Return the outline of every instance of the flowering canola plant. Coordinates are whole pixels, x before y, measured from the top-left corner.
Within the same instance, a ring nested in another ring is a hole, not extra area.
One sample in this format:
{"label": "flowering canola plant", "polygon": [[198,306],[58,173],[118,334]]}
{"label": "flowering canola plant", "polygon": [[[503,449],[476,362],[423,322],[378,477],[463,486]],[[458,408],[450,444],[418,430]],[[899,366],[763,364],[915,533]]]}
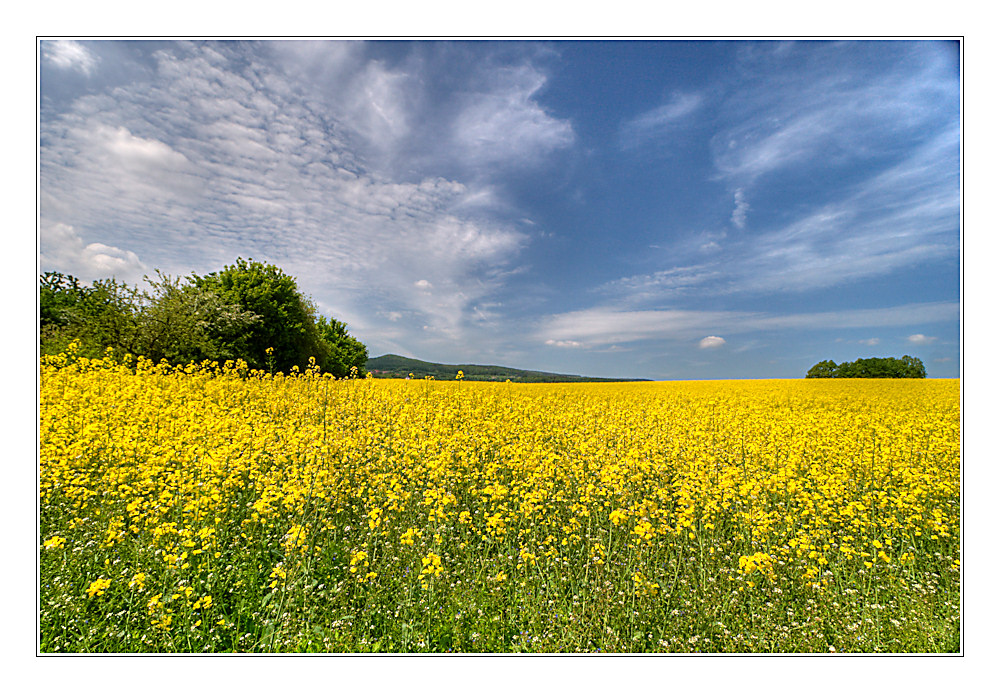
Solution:
{"label": "flowering canola plant", "polygon": [[839,380],[546,384],[411,380],[337,380],[311,369],[289,375],[250,371],[242,362],[174,367],[141,359],[80,359],[71,351],[42,359],[39,434],[41,636],[42,651],[595,651],[948,651],[959,647],[960,487],[959,383],[953,380]]}

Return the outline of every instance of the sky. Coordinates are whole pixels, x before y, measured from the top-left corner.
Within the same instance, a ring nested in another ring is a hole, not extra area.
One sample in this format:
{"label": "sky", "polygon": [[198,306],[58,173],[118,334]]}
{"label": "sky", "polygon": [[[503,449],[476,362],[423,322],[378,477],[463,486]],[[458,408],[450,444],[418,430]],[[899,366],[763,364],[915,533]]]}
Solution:
{"label": "sky", "polygon": [[815,362],[910,354],[923,360],[930,378],[960,376],[961,73],[958,41],[643,41],[42,41],[39,45],[39,270],[140,283],[157,269],[172,275],[214,272],[242,257],[273,263],[292,276],[321,314],[344,321],[375,357],[390,352],[436,362],[494,364],[564,373],[656,379],[801,378]]}

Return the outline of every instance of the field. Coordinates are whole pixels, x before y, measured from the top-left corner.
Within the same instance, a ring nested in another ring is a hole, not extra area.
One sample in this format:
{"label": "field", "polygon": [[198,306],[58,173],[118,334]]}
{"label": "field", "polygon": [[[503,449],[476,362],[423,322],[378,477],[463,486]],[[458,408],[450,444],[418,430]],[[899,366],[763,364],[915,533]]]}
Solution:
{"label": "field", "polygon": [[953,380],[833,380],[534,384],[417,380],[337,380],[311,373],[272,376],[236,366],[172,368],[143,361],[87,360],[71,353],[42,359],[40,380],[39,555],[40,652],[956,652],[961,646],[959,381]]}

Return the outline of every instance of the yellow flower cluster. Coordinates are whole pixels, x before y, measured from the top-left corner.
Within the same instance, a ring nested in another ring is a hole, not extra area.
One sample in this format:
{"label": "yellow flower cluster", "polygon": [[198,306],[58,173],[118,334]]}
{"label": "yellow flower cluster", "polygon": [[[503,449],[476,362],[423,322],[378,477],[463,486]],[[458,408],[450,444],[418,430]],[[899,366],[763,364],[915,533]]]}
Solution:
{"label": "yellow flower cluster", "polygon": [[761,552],[757,552],[747,556],[740,556],[739,561],[739,570],[747,575],[751,575],[755,572],[759,572],[771,579],[774,579],[774,559],[771,555]]}
{"label": "yellow flower cluster", "polygon": [[91,583],[87,590],[87,596],[91,598],[102,595],[111,585],[111,581],[107,579],[97,579]]}
{"label": "yellow flower cluster", "polygon": [[422,581],[426,577],[435,577],[439,575],[443,572],[443,568],[441,564],[441,557],[433,552],[422,558],[423,570],[421,571],[420,578]]}

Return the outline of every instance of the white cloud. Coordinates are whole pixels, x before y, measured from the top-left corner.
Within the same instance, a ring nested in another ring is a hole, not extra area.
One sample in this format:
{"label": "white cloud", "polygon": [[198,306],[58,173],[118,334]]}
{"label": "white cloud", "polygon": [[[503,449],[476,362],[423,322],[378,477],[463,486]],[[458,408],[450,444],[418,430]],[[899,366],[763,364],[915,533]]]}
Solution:
{"label": "white cloud", "polygon": [[879,338],[869,338],[871,339],[860,340],[859,343],[864,345],[873,346],[877,345],[881,342]]}
{"label": "white cloud", "polygon": [[587,347],[651,340],[686,341],[714,331],[724,331],[731,334],[789,330],[814,330],[908,326],[952,321],[958,318],[958,304],[947,302],[910,304],[888,308],[773,315],[757,312],[672,310],[623,310],[612,307],[599,307],[547,316],[540,321],[534,337],[541,342],[573,340]]}
{"label": "white cloud", "polygon": [[461,157],[478,166],[502,164],[509,165],[521,165],[534,163],[551,152],[571,145],[576,137],[569,122],[552,117],[532,98],[547,80],[536,68],[525,66],[501,69],[483,77],[486,82],[482,89],[467,95],[452,126],[452,142],[458,149]]}
{"label": "white cloud", "polygon": [[919,333],[911,335],[907,338],[910,343],[915,344],[928,344],[936,341],[937,337],[929,337]]}
{"label": "white cloud", "polygon": [[620,132],[620,140],[623,147],[627,149],[636,147],[653,139],[661,138],[667,135],[680,123],[696,112],[704,105],[705,99],[701,94],[689,93],[674,93],[669,102],[649,111],[643,113],[625,122],[622,126]]}
{"label": "white cloud", "polygon": [[750,208],[750,204],[746,201],[743,189],[739,187],[734,194],[734,202],[735,206],[731,216],[731,219],[734,225],[741,229],[746,226],[747,213]]}
{"label": "white cloud", "polygon": [[626,302],[633,304],[649,300],[661,300],[665,298],[683,295],[696,288],[700,291],[709,291],[719,287],[715,284],[726,276],[722,268],[714,268],[706,264],[700,265],[681,266],[648,274],[625,277],[605,283],[597,288],[597,292],[623,297]]}
{"label": "white cloud", "polygon": [[893,327],[941,323],[957,320],[959,315],[959,304],[952,302],[932,302],[928,303],[908,304],[886,308],[845,310],[816,313],[808,313],[766,317],[749,322],[756,328],[771,329],[783,329],[792,328],[805,329]]}
{"label": "white cloud", "polygon": [[60,69],[75,70],[89,76],[96,68],[98,60],[84,45],[76,41],[66,40],[42,42],[42,52],[47,62]]}
{"label": "white cloud", "polygon": [[[466,184],[456,179],[411,174],[402,179],[369,164],[363,152],[391,152],[411,127],[395,94],[402,72],[366,60],[358,47],[331,41],[316,48],[322,54],[303,59],[301,71],[277,70],[252,53],[233,50],[228,45],[176,44],[154,55],[157,65],[153,81],[136,80],[111,92],[82,96],[61,114],[42,111],[40,165],[42,226],[50,230],[70,226],[79,242],[43,243],[42,270],[71,267],[103,277],[110,271],[135,274],[144,263],[174,274],[213,271],[241,256],[272,262],[299,279],[299,285],[364,340],[368,329],[402,339],[401,324],[428,324],[430,333],[444,344],[461,343],[470,325],[483,325],[490,296],[501,289],[528,237],[511,224],[491,221],[482,211],[499,202],[488,184]],[[328,66],[331,91],[318,100],[319,87],[304,81],[318,66]],[[526,96],[513,100],[522,113],[530,114],[532,101]],[[544,144],[544,137],[530,137],[526,147]],[[343,108],[326,107],[343,96]],[[541,119],[539,132],[553,124]]]}
{"label": "white cloud", "polygon": [[714,349],[722,346],[727,342],[723,338],[716,336],[707,336],[699,341],[698,345],[700,349]]}
{"label": "white cloud", "polygon": [[834,43],[824,47],[811,46],[810,51],[801,54],[791,45],[780,59],[782,69],[769,69],[759,63],[751,72],[762,77],[738,84],[722,111],[739,115],[713,139],[714,159],[722,177],[745,184],[801,164],[834,168],[848,160],[861,160],[892,146],[886,137],[885,122],[892,122],[895,132],[922,133],[939,124],[943,113],[958,106],[958,86],[951,61],[925,50],[920,57],[921,70],[917,72],[904,60],[896,64],[887,62],[876,75],[841,59],[846,54]]}
{"label": "white cloud", "polygon": [[559,347],[564,348],[576,348],[582,346],[580,342],[573,340],[554,340],[550,339],[545,341],[546,345]]}
{"label": "white cloud", "polygon": [[163,167],[172,168],[181,167],[188,162],[182,154],[178,153],[162,142],[152,139],[146,139],[135,136],[122,126],[112,131],[108,128],[99,128],[99,135],[103,136],[107,149],[125,165],[137,165],[142,168],[151,167]]}
{"label": "white cloud", "polygon": [[716,326],[747,315],[731,312],[707,312],[676,310],[628,311],[605,306],[548,316],[538,331],[540,341],[577,341],[588,346],[618,344],[647,339],[687,339],[706,332],[709,326]]}
{"label": "white cloud", "polygon": [[85,243],[75,228],[66,224],[57,223],[42,226],[40,236],[42,271],[57,271],[75,276],[85,281],[90,281],[100,278],[113,277],[129,283],[136,283],[148,270],[134,252],[100,243]]}

